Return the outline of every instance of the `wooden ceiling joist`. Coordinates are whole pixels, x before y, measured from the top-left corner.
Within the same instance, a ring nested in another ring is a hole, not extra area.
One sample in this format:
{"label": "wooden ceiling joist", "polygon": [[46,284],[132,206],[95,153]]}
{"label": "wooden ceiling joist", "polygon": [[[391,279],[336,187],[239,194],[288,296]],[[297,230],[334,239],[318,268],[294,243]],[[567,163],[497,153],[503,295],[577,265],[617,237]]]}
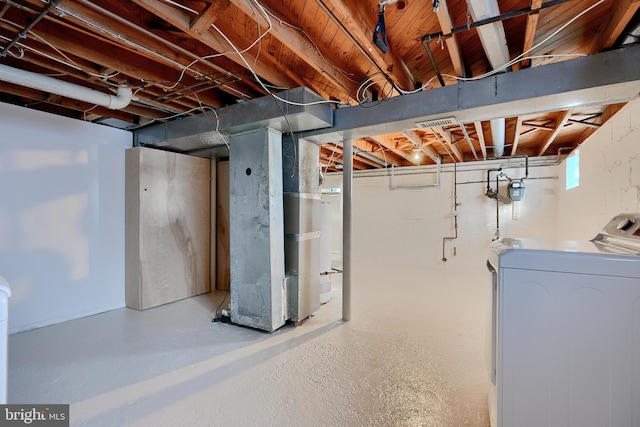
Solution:
{"label": "wooden ceiling joist", "polygon": [[[604,15],[610,18],[602,25],[597,34],[593,39],[590,48],[590,53],[596,53],[613,46],[613,45],[640,7],[640,0],[620,0],[612,3],[613,7],[612,12]],[[605,5],[601,5],[598,7],[605,7]]]}
{"label": "wooden ceiling joist", "polygon": [[451,33],[452,26],[451,17],[448,9],[446,0],[440,0],[440,4],[437,13],[438,21],[440,25],[447,48],[455,71],[458,76],[465,76],[464,63],[456,35]]}
{"label": "wooden ceiling joist", "polygon": [[420,165],[420,158],[416,159],[413,150],[413,144],[409,143],[410,147],[400,147],[398,141],[397,134],[389,134],[385,135],[372,136],[371,139],[372,139],[393,153],[402,158],[411,164],[415,166]]}
{"label": "wooden ceiling joist", "polygon": [[384,149],[384,147],[375,142],[373,142],[363,138],[353,140],[353,146],[364,152],[377,158],[382,161],[386,165],[403,166],[403,159],[397,157],[396,155],[389,151]]}
{"label": "wooden ceiling joist", "polygon": [[357,85],[352,81],[347,78],[324,60],[318,52],[315,46],[310,43],[308,39],[290,25],[283,23],[278,19],[273,18],[268,22],[263,14],[258,13],[254,13],[255,6],[249,0],[231,0],[232,3],[245,14],[255,20],[264,28],[270,28],[270,33],[301,58],[332,83],[343,90],[344,95],[340,101],[347,102],[348,94],[356,92]]}
{"label": "wooden ceiling joist", "polygon": [[485,161],[487,158],[487,153],[486,144],[484,136],[484,130],[483,132],[482,122],[478,121],[476,121],[475,123],[474,121],[474,126],[479,143],[483,158]]}
{"label": "wooden ceiling joist", "polygon": [[321,7],[347,35],[353,39],[365,57],[374,63],[377,68],[392,80],[396,85],[405,90],[413,90],[415,86],[415,80],[402,60],[398,57],[393,48],[389,49],[389,53],[384,54],[373,44],[370,31],[374,28],[377,18],[377,14],[372,14],[370,9],[365,9],[365,2],[346,2],[339,0],[315,0]]}
{"label": "wooden ceiling joist", "polygon": [[439,161],[440,157],[438,153],[426,144],[424,142],[422,138],[415,130],[411,130],[403,133],[403,135],[407,137],[411,142],[429,157],[436,163]]}
{"label": "wooden ceiling joist", "polygon": [[[534,46],[535,35],[538,23],[539,11],[542,5],[542,0],[531,0],[531,10],[532,12],[527,15],[527,18],[525,30],[525,34],[522,52],[525,54],[525,58],[528,58],[528,54]],[[531,66],[531,59],[525,59],[519,63],[519,68],[527,68]]]}
{"label": "wooden ceiling joist", "polygon": [[513,142],[511,152],[511,156],[515,156],[516,155],[519,143],[522,130],[523,120],[523,116],[517,117],[514,133],[514,135]]}
{"label": "wooden ceiling joist", "polygon": [[460,149],[453,143],[450,131],[446,130],[441,127],[435,127],[431,129],[436,136],[444,141],[443,145],[453,156],[452,160],[455,162],[464,162],[464,157]]}
{"label": "wooden ceiling joist", "polygon": [[[191,17],[185,12],[179,9],[157,0],[131,0],[136,4],[154,14],[185,33],[208,46],[218,52],[227,52],[234,49],[227,43],[223,43],[221,37],[215,36],[209,31],[198,33],[191,30]],[[248,67],[248,64],[255,64],[255,72],[260,76],[270,82],[279,86],[286,87],[305,86],[305,82],[297,75],[290,70],[283,64],[268,54],[261,55],[259,61],[256,53],[249,51],[240,56],[233,52],[228,53],[227,57],[243,67]]]}
{"label": "wooden ceiling joist", "polygon": [[204,10],[204,11],[193,20],[190,25],[190,30],[196,33],[201,33],[209,30],[211,26],[226,10],[231,4],[230,0],[213,0]]}
{"label": "wooden ceiling joist", "polygon": [[542,156],[553,142],[562,129],[565,125],[571,115],[571,110],[567,110],[560,112],[556,120],[556,125],[552,133],[548,134],[544,139],[544,143],[538,153],[538,156]]}

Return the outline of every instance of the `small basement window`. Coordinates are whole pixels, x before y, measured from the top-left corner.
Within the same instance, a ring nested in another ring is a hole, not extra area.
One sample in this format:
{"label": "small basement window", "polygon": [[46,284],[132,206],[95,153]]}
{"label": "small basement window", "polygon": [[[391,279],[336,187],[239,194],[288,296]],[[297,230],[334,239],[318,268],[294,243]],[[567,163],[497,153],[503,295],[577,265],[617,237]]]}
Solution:
{"label": "small basement window", "polygon": [[569,156],[566,160],[566,191],[579,186],[580,177],[579,168],[579,150],[575,149]]}

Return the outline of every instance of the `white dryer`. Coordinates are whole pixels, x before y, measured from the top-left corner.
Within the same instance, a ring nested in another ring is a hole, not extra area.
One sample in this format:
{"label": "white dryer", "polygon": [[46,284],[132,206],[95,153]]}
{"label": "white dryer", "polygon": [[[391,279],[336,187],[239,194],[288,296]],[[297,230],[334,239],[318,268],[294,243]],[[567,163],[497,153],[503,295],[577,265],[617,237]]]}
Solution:
{"label": "white dryer", "polygon": [[489,401],[492,426],[507,427],[574,426],[578,427],[640,426],[640,214],[621,214],[612,219],[592,241],[551,241],[507,238],[491,243],[488,266],[492,273],[492,311],[489,343],[491,388]]}

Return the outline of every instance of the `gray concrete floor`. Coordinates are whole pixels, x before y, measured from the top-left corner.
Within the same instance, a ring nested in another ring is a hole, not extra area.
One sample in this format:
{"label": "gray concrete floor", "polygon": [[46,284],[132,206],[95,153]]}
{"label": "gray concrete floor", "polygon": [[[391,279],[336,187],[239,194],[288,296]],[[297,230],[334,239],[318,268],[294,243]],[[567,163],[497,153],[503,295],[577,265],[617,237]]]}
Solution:
{"label": "gray concrete floor", "polygon": [[300,327],[285,326],[272,334],[232,325],[210,322],[215,308],[226,295],[220,291],[140,312],[122,309],[9,336],[8,403],[70,403],[71,425],[94,426],[488,426],[485,346],[488,275],[443,271],[406,270],[399,273],[372,266],[355,266],[353,277],[352,321],[341,322],[341,285],[334,280],[333,299]]}

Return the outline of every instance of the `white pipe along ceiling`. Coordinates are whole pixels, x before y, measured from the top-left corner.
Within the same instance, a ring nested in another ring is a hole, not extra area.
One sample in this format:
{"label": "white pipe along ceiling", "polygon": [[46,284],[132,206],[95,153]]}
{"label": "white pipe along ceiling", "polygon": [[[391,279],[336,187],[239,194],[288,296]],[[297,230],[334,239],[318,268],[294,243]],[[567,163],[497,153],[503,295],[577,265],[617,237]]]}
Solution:
{"label": "white pipe along ceiling", "polygon": [[116,110],[126,108],[132,100],[132,89],[125,87],[118,87],[115,95],[108,94],[81,86],[36,73],[10,67],[0,63],[0,81],[4,81],[10,83],[31,88],[101,106]]}
{"label": "white pipe along ceiling", "polygon": [[[493,23],[477,27],[478,34],[484,50],[491,65],[494,70],[502,67],[510,61],[509,52],[504,27],[502,21],[498,21]],[[469,12],[474,21],[485,19],[500,15],[500,12],[497,0],[467,0]],[[505,118],[495,119],[490,121],[494,157],[500,157],[504,154],[505,134]]]}

